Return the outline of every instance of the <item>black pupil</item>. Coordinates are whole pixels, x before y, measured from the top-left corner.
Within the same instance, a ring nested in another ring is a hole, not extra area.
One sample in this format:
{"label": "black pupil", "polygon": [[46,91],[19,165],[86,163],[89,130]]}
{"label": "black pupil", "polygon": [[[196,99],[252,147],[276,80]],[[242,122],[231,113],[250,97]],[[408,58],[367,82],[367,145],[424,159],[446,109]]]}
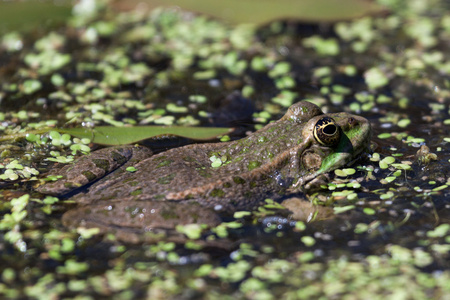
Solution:
{"label": "black pupil", "polygon": [[331,135],[335,133],[336,131],[336,126],[331,124],[324,126],[323,132],[328,135]]}

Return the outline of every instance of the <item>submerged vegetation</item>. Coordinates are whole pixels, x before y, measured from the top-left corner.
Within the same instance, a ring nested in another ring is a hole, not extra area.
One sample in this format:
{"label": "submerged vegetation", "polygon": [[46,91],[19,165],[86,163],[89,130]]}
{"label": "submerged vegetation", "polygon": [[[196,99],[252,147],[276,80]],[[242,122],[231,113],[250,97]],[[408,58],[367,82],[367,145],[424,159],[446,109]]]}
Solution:
{"label": "submerged vegetation", "polygon": [[[10,31],[0,37],[0,131],[2,135],[23,134],[23,138],[1,142],[0,148],[0,296],[8,298],[65,298],[92,299],[100,297],[134,298],[246,298],[250,299],[299,298],[405,299],[448,298],[450,235],[449,215],[450,115],[450,20],[448,3],[436,0],[379,0],[391,13],[384,16],[368,16],[350,21],[315,25],[289,21],[274,21],[259,27],[252,25],[228,25],[212,18],[171,8],[138,9],[117,13],[102,2],[80,1],[65,24],[51,30],[37,29],[31,32]],[[199,225],[180,226],[175,230],[186,240],[171,240],[161,232],[152,243],[122,244],[113,234],[80,227],[74,232],[61,225],[61,214],[74,203],[66,199],[41,195],[32,189],[54,163],[65,164],[92,150],[91,140],[53,131],[42,134],[25,134],[43,128],[155,125],[209,126],[235,127],[235,132],[221,140],[235,139],[279,117],[288,106],[301,99],[309,99],[329,112],[346,111],[361,115],[370,120],[374,131],[372,153],[352,166],[334,171],[334,179],[308,200],[329,210],[325,218],[312,214],[312,220],[294,221],[279,203],[269,200],[256,211],[241,211],[210,230]]]}

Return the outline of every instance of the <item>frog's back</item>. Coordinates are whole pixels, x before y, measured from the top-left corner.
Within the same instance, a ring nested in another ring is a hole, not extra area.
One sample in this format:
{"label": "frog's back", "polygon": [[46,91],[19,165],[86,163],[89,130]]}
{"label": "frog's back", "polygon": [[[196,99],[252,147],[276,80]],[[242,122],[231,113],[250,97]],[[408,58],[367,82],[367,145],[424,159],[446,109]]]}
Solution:
{"label": "frog's back", "polygon": [[84,203],[90,203],[102,200],[118,200],[122,201],[131,200],[154,201],[179,201],[183,200],[199,202],[204,205],[218,209],[230,207],[237,208],[249,208],[258,204],[262,194],[272,194],[275,188],[268,183],[274,180],[266,174],[252,170],[244,169],[245,161],[240,164],[228,165],[218,168],[211,167],[210,153],[220,151],[229,147],[230,143],[217,143],[215,144],[191,145],[170,150],[143,160],[134,166],[136,171],[131,173],[121,168],[95,183],[73,198],[79,202]]}

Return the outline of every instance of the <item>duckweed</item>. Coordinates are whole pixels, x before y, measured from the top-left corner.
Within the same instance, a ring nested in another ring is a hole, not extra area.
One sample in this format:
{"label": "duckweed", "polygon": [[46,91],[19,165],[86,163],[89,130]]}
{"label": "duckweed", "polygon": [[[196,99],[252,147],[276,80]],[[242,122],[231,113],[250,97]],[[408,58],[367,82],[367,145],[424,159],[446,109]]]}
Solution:
{"label": "duckweed", "polygon": [[259,167],[260,165],[261,167],[261,162],[257,161],[253,161],[249,162],[249,163],[247,167],[249,171],[253,170]]}
{"label": "duckweed", "polygon": [[126,170],[127,171],[131,173],[138,171],[137,170],[135,167],[131,166],[129,167],[127,167]]}
{"label": "duckweed", "polygon": [[26,94],[32,94],[38,91],[42,88],[42,84],[41,82],[37,80],[33,80],[29,79],[30,80],[25,80],[23,84],[23,92]]}

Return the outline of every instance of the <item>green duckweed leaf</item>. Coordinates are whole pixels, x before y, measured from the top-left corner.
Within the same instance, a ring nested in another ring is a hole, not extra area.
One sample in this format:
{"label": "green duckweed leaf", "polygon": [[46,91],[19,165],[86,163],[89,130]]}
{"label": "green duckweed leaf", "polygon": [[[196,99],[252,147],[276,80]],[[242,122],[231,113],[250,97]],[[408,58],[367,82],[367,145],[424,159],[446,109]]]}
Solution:
{"label": "green duckweed leaf", "polygon": [[367,207],[363,209],[363,212],[368,215],[373,215],[377,212],[372,208]]}
{"label": "green duckweed leaf", "polygon": [[347,211],[351,210],[355,208],[355,205],[346,205],[348,206],[338,207],[334,207],[333,209],[335,214],[338,214],[343,213]]}
{"label": "green duckweed leaf", "polygon": [[380,195],[380,199],[385,200],[392,198],[394,195],[394,193],[390,191],[387,192],[387,193]]}
{"label": "green duckweed leaf", "polygon": [[235,212],[233,217],[237,219],[244,218],[244,217],[252,215],[251,214],[251,212],[247,211],[239,211]]}
{"label": "green duckweed leaf", "polygon": [[135,167],[131,166],[129,167],[127,167],[126,170],[127,171],[131,173],[138,171],[137,170]]}
{"label": "green duckweed leaf", "polygon": [[23,89],[24,93],[28,95],[32,94],[37,91],[38,91],[42,88],[42,84],[38,80],[34,80],[30,79],[29,80],[25,80],[23,84]]}
{"label": "green duckweed leaf", "polygon": [[148,4],[152,6],[171,6],[175,5],[187,10],[191,10],[213,16],[234,23],[251,23],[257,26],[268,23],[274,20],[285,19],[290,19],[306,21],[327,21],[346,20],[360,17],[364,15],[381,12],[383,8],[379,5],[373,2],[356,0],[342,0],[338,1],[320,0],[282,0],[278,1],[264,0],[239,0],[219,1],[197,0],[153,0],[151,1],[147,0]]}
{"label": "green duckweed leaf", "polygon": [[364,75],[366,83],[370,89],[374,90],[378,88],[380,88],[388,84],[389,83],[389,79],[388,78],[381,69],[374,67],[365,72],[365,75]]}
{"label": "green duckweed leaf", "polygon": [[428,237],[433,238],[443,237],[449,233],[450,231],[450,225],[448,224],[442,224],[438,226],[433,230],[428,231],[427,234]]}
{"label": "green duckweed leaf", "polygon": [[232,130],[228,128],[206,127],[194,127],[172,126],[168,127],[164,126],[152,126],[122,127],[98,126],[93,129],[83,128],[58,129],[58,131],[80,138],[89,138],[94,143],[105,145],[118,145],[131,144],[146,139],[167,136],[177,136],[197,140],[208,140],[228,133]]}
{"label": "green duckweed leaf", "polygon": [[309,236],[303,236],[301,239],[302,242],[307,246],[313,246],[316,242],[314,238]]}
{"label": "green duckweed leaf", "polygon": [[383,134],[379,134],[378,137],[378,138],[383,139],[390,138],[392,136],[391,133],[381,133]]}

